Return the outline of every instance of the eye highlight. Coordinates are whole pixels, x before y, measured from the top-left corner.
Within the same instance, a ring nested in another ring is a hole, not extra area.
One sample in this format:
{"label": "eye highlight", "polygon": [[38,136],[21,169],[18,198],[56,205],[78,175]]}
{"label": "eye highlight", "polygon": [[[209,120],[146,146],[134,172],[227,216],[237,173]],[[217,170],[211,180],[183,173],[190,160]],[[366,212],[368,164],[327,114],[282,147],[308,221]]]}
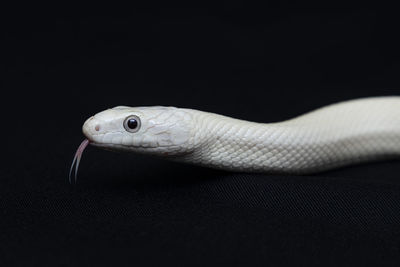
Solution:
{"label": "eye highlight", "polygon": [[134,115],[129,115],[124,121],[123,125],[126,131],[133,133],[137,132],[140,128],[141,124],[140,118],[138,116]]}

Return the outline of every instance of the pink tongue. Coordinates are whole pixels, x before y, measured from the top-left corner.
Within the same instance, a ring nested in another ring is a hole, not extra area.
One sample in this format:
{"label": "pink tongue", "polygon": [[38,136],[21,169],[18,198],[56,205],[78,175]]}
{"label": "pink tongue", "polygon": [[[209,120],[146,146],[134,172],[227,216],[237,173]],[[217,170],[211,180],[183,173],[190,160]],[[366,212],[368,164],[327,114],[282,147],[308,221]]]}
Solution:
{"label": "pink tongue", "polygon": [[77,180],[77,174],[79,166],[79,165],[82,155],[83,152],[89,143],[90,143],[88,139],[84,139],[83,141],[78,148],[76,152],[70,169],[69,176],[69,182],[72,183],[72,178],[71,180],[74,164],[75,166],[75,170],[74,174],[75,178],[75,184]]}

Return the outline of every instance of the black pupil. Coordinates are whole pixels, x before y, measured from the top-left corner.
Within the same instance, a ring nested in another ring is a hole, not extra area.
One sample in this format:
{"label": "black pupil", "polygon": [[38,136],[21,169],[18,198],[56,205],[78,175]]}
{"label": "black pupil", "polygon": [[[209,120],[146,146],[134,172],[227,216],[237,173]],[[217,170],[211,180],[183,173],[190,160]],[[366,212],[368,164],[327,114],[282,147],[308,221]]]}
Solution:
{"label": "black pupil", "polygon": [[131,129],[135,129],[137,127],[138,123],[136,119],[129,119],[127,123],[127,126]]}

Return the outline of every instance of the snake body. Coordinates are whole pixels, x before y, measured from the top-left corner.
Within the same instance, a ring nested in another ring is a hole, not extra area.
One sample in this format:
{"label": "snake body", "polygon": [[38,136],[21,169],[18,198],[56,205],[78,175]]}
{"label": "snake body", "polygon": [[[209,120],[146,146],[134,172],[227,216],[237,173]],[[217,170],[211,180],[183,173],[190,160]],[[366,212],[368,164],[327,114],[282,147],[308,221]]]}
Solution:
{"label": "snake body", "polygon": [[[83,126],[83,132],[92,145],[111,150],[135,152],[157,155],[168,159],[229,171],[288,173],[306,174],[364,162],[400,156],[400,97],[374,97],[347,101],[327,106],[286,121],[275,123],[256,123],[191,109],[159,106],[149,107],[127,107],[121,106],[103,111],[88,119]],[[127,128],[127,121],[130,126],[135,129]]]}

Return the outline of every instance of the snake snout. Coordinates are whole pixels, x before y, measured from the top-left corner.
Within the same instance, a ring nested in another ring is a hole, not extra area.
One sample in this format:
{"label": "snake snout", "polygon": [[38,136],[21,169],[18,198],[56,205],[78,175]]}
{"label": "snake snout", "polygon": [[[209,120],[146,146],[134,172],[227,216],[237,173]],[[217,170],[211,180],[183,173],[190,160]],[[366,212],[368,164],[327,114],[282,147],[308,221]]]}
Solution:
{"label": "snake snout", "polygon": [[86,120],[82,127],[83,134],[91,141],[94,142],[94,135],[98,134],[98,133],[100,130],[100,125],[96,119],[93,116]]}

